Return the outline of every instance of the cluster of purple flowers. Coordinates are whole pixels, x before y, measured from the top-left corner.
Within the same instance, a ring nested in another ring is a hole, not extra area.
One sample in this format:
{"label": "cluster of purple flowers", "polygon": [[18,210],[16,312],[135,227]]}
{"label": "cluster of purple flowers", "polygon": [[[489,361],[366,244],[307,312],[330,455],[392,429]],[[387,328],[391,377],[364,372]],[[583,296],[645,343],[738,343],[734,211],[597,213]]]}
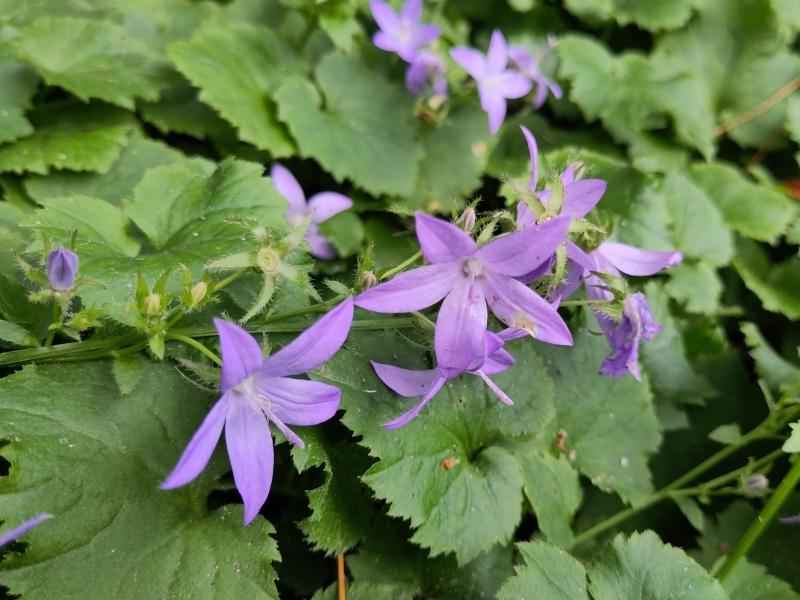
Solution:
{"label": "cluster of purple flowers", "polygon": [[[482,109],[488,114],[490,133],[496,134],[505,117],[507,100],[522,98],[536,87],[533,105],[536,110],[543,105],[550,91],[557,99],[562,97],[562,89],[541,71],[541,61],[555,45],[555,37],[549,36],[547,44],[541,51],[534,53],[522,45],[508,46],[502,33],[496,29],[492,35],[487,54],[468,47],[454,47],[450,52],[451,56],[477,83]],[[396,12],[382,0],[370,0],[372,14],[380,29],[373,38],[375,45],[383,50],[395,53],[409,64],[406,74],[406,85],[411,92],[419,96],[431,88],[436,96],[447,97],[447,81],[445,77],[445,63],[441,56],[423,47],[435,41],[440,35],[439,27],[421,23],[422,0],[407,0],[400,11]]]}

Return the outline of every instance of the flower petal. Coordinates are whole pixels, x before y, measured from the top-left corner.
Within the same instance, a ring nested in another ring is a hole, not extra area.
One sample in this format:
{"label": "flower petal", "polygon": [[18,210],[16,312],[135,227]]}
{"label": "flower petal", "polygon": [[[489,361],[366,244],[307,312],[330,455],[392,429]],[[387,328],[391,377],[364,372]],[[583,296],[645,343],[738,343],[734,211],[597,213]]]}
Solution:
{"label": "flower petal", "polygon": [[529,93],[532,87],[532,83],[527,78],[520,74],[511,71],[507,71],[493,78],[493,85],[496,86],[497,92],[507,99],[515,99],[520,98]]}
{"label": "flower petal", "polygon": [[[538,146],[534,136],[525,126],[520,126],[527,143],[529,151],[531,167],[531,176],[528,187],[533,192],[535,192],[538,180]],[[522,206],[528,209],[524,202],[518,203],[517,226],[520,227],[520,216],[519,207]]]}
{"label": "flower petal", "polygon": [[[488,356],[479,370],[488,375],[492,375],[497,374],[506,370],[515,364],[515,360],[509,352],[502,348],[500,348]],[[523,332],[523,337],[527,335],[527,333]]]}
{"label": "flower petal", "polygon": [[421,400],[421,401],[410,410],[399,417],[383,425],[384,428],[390,430],[398,428],[406,424],[418,415],[422,409],[438,392],[446,381],[446,379],[442,377],[437,380],[434,385]]}
{"label": "flower petal", "polygon": [[477,245],[467,233],[448,221],[436,218],[418,211],[415,216],[415,223],[416,233],[424,256],[430,263],[440,263],[470,256],[477,250]]}
{"label": "flower petal", "polygon": [[323,236],[319,233],[317,228],[312,223],[307,231],[305,238],[309,245],[311,250],[311,254],[317,258],[324,260],[332,260],[336,258],[337,254],[335,249],[331,243]]}
{"label": "flower petal", "polygon": [[0,548],[22,536],[42,522],[52,517],[52,515],[48,513],[40,513],[32,518],[23,522],[18,526],[9,531],[4,534],[0,535]]}
{"label": "flower petal", "polygon": [[261,375],[284,377],[305,373],[319,366],[328,360],[340,349],[348,335],[352,321],[354,308],[352,298],[348,298],[327,313],[286,346],[265,360],[260,371]]}
{"label": "flower petal", "polygon": [[505,38],[500,30],[494,30],[491,37],[487,55],[488,72],[495,74],[501,73],[506,67],[508,60],[508,52]]}
{"label": "flower petal", "polygon": [[400,11],[400,15],[404,18],[412,22],[419,22],[422,16],[423,4],[422,0],[407,0]]}
{"label": "flower petal", "polygon": [[552,256],[558,247],[565,239],[569,225],[570,220],[564,217],[560,217],[538,225],[497,238],[480,248],[475,256],[483,262],[490,270],[510,276],[522,276],[532,271]]}
{"label": "flower petal", "polygon": [[488,317],[485,299],[481,289],[473,280],[464,279],[455,286],[442,303],[436,323],[434,345],[438,368],[444,377],[451,379],[468,370],[479,367],[484,358],[484,334],[486,330]]}
{"label": "flower petal", "polygon": [[487,64],[485,55],[475,49],[466,47],[457,47],[450,50],[451,57],[474,79],[479,82],[486,76],[487,70]]}
{"label": "flower petal", "polygon": [[452,262],[448,262],[415,268],[397,275],[388,281],[363,292],[355,298],[355,304],[360,307],[374,312],[385,313],[400,313],[421,310],[435,304],[445,297],[455,284],[459,276],[460,265]]}
{"label": "flower petal", "polygon": [[418,26],[414,31],[412,41],[415,48],[420,48],[429,44],[436,40],[440,36],[441,32],[440,28],[437,26],[429,24],[424,24]]}
{"label": "flower petal", "polygon": [[585,179],[575,181],[565,185],[564,194],[564,203],[561,214],[569,217],[580,219],[584,218],[597,204],[605,192],[607,184],[604,180],[596,179]]}
{"label": "flower petal", "polygon": [[421,397],[429,392],[441,376],[438,369],[420,370],[414,370],[402,368],[391,365],[371,361],[374,370],[383,383],[397,394],[406,397]]}
{"label": "flower petal", "polygon": [[288,201],[289,207],[287,214],[298,215],[304,215],[306,211],[306,202],[304,192],[296,179],[289,170],[277,163],[272,166],[270,174],[274,186],[281,196]]}
{"label": "flower petal", "polygon": [[597,269],[592,257],[576,244],[570,240],[567,240],[566,245],[567,257],[572,261],[586,270],[595,270]]}
{"label": "flower petal", "polygon": [[225,393],[213,406],[189,442],[175,467],[164,482],[159,487],[163,490],[172,489],[183,486],[195,479],[203,470],[209,461],[218,442],[224,425],[229,403],[229,394]]}
{"label": "flower petal", "polygon": [[370,0],[369,4],[372,15],[379,27],[388,34],[392,34],[400,28],[398,15],[387,3],[380,0]]}
{"label": "flower petal", "polygon": [[322,192],[314,195],[308,200],[308,209],[312,216],[312,223],[318,224],[327,220],[337,214],[352,207],[353,203],[351,199],[339,193],[333,192]]}
{"label": "flower petal", "polygon": [[683,258],[682,253],[675,251],[650,251],[615,242],[605,242],[595,251],[623,273],[634,276],[647,276],[655,274],[665,269],[679,264]]}
{"label": "flower petal", "polygon": [[238,398],[231,402],[227,414],[225,433],[227,448],[235,483],[244,503],[244,525],[249,524],[257,515],[267,498],[271,485],[274,464],[273,443],[266,417],[260,412],[256,412],[246,399]]}
{"label": "flower petal", "polygon": [[214,318],[214,323],[219,335],[222,359],[221,378],[221,390],[225,392],[236,386],[258,369],[263,364],[263,356],[261,348],[251,334],[235,324],[220,318]]}
{"label": "flower petal", "polygon": [[489,128],[491,135],[496,134],[503,122],[506,114],[507,108],[506,98],[502,95],[501,91],[493,89],[488,89],[479,86],[479,93],[482,109],[488,114]]}
{"label": "flower petal", "polygon": [[341,392],[337,387],[316,381],[283,377],[273,377],[260,374],[255,377],[255,387],[259,394],[266,397],[271,403],[271,412],[285,424],[306,426],[319,424],[333,417],[338,409],[341,398]]}
{"label": "flower petal", "polygon": [[486,296],[493,313],[510,327],[526,330],[533,337],[544,342],[559,345],[573,345],[572,336],[567,326],[555,308],[533,291],[511,277],[491,273],[486,276]]}

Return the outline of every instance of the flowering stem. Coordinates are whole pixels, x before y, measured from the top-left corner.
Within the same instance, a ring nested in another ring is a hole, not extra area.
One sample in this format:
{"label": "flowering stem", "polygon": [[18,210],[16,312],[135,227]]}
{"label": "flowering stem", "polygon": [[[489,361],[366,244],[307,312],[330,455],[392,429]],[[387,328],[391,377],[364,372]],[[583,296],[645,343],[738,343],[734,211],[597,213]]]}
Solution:
{"label": "flowering stem", "polygon": [[800,480],[800,460],[795,460],[791,468],[754,521],[752,523],[733,551],[729,554],[720,567],[712,570],[712,574],[722,581],[731,573],[739,561],[758,539],[792,493]]}
{"label": "flowering stem", "polygon": [[712,131],[712,137],[718,137],[756,118],[767,111],[797,90],[800,86],[800,77],[795,77],[765,100],[751,109],[732,118],[716,126]]}
{"label": "flowering stem", "polygon": [[337,557],[337,580],[338,600],[346,600],[346,588],[345,571],[344,554],[339,554]]}
{"label": "flowering stem", "polygon": [[51,346],[55,336],[56,330],[53,326],[58,324],[59,326],[61,321],[60,306],[58,301],[54,299],[52,310],[51,322],[47,336],[44,344],[46,348],[47,347]]}
{"label": "flowering stem", "polygon": [[176,333],[171,333],[166,336],[166,340],[173,340],[180,341],[198,350],[213,362],[219,366],[222,366],[222,359],[200,342],[190,337]]}
{"label": "flowering stem", "polygon": [[391,277],[397,273],[403,270],[421,258],[422,254],[421,251],[417,251],[416,253],[398,265],[386,271],[380,275],[379,280],[383,281]]}

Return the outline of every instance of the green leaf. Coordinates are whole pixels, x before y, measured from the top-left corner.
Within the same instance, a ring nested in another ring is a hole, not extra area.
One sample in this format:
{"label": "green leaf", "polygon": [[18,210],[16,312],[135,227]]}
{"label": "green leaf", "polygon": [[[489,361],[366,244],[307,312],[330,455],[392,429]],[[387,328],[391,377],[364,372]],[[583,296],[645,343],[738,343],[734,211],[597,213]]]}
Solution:
{"label": "green leaf", "polygon": [[412,195],[418,175],[422,149],[416,142],[412,98],[406,91],[391,83],[380,73],[372,70],[356,57],[333,52],[325,56],[315,68],[315,77],[318,87],[298,77],[287,80],[275,94],[281,120],[287,123],[299,146],[302,156],[314,158],[340,182],[348,178],[371,194]]}
{"label": "green leaf", "polygon": [[163,65],[159,64],[157,56],[141,41],[129,35],[125,29],[109,21],[66,17],[42,17],[20,32],[17,41],[18,55],[38,71],[48,84],[62,87],[84,100],[101,99],[128,109],[134,109],[134,98],[155,100],[164,77]]}
{"label": "green leaf", "polygon": [[705,517],[698,503],[693,499],[688,496],[673,496],[673,499],[681,512],[687,519],[692,526],[698,531],[702,532],[704,528]]}
{"label": "green leaf", "polygon": [[[512,454],[514,437],[542,432],[553,416],[552,387],[541,363],[528,344],[515,349],[517,363],[513,370],[494,377],[495,382],[516,402],[512,408],[502,404],[478,377],[467,375],[447,383],[418,417],[400,430],[388,431],[379,426],[409,409],[416,400],[398,398],[384,386],[373,372],[369,360],[397,364],[399,356],[407,360],[420,355],[419,348],[401,340],[396,334],[371,332],[367,334],[351,334],[347,350],[340,353],[319,371],[319,377],[341,387],[343,394],[344,422],[362,441],[377,461],[363,477],[378,497],[390,502],[389,514],[408,519],[416,530],[411,541],[431,550],[433,556],[452,551],[462,565],[497,544],[509,540],[521,516],[523,477],[517,461]],[[491,510],[492,519],[478,519]],[[402,366],[420,368],[420,363]]]}
{"label": "green leaf", "polygon": [[712,440],[724,445],[733,445],[738,443],[742,437],[740,426],[736,423],[719,425],[707,435]]}
{"label": "green leaf", "polygon": [[361,249],[365,236],[364,228],[360,218],[353,212],[348,210],[337,214],[325,221],[319,225],[319,230],[331,243],[341,257],[348,257],[354,255]]}
{"label": "green leaf", "polygon": [[163,91],[159,99],[154,102],[138,102],[138,108],[142,118],[153,125],[162,133],[178,133],[192,136],[198,138],[218,138],[230,135],[235,136],[234,130],[210,106],[199,101],[197,90],[186,81],[182,82]]}
{"label": "green leaf", "polygon": [[30,116],[36,130],[31,135],[21,138],[15,142],[0,146],[0,171],[12,171],[18,173],[28,171],[46,175],[51,168],[84,171],[107,172],[119,156],[121,149],[127,142],[131,125],[130,114],[126,112],[107,105],[66,103],[62,104],[45,105]]}
{"label": "green leaf", "polygon": [[577,468],[602,490],[616,492],[626,501],[634,505],[644,501],[653,489],[647,462],[648,456],[659,447],[661,436],[647,385],[628,377],[616,379],[598,374],[599,368],[608,351],[603,337],[577,331],[574,335],[575,346],[568,348],[538,346],[537,351],[544,359],[556,390],[557,428],[565,430],[568,455]]}
{"label": "green leaf", "polygon": [[741,238],[737,246],[738,252],[733,264],[749,289],[757,295],[763,304],[764,308],[770,311],[780,313],[793,320],[800,319],[800,256],[794,256],[780,263],[771,262],[764,250],[757,244]]}
{"label": "green leaf", "polygon": [[15,323],[0,319],[0,340],[5,341],[17,346],[28,347],[35,347],[40,345],[39,342],[33,334],[23,327]]}
{"label": "green leaf", "polygon": [[282,124],[278,123],[272,96],[283,81],[292,74],[300,72],[305,68],[303,61],[273,30],[241,23],[231,24],[222,25],[209,24],[188,41],[181,41],[171,45],[168,52],[182,74],[200,90],[200,99],[212,107],[238,130],[240,139],[268,151],[277,158],[294,154],[294,144]]}
{"label": "green leaf", "polygon": [[786,195],[763,184],[759,185],[751,182],[734,167],[720,163],[694,164],[689,172],[694,180],[717,205],[727,225],[736,232],[756,240],[772,243],[784,232],[796,214],[796,210]]}
{"label": "green leaf", "polygon": [[534,597],[545,598],[562,598],[572,600],[589,600],[586,581],[586,572],[581,563],[560,548],[541,542],[524,542],[516,545],[525,562],[523,566],[515,566],[515,575],[504,584],[497,596],[498,600],[515,600]]}
{"label": "green leaf", "polygon": [[791,432],[790,436],[784,443],[782,447],[783,451],[789,453],[800,453],[800,422],[790,424]]}
{"label": "green leaf", "polygon": [[769,574],[763,566],[749,562],[742,558],[724,581],[723,585],[731,600],[799,600],[800,596],[788,583]]}
{"label": "green leaf", "polygon": [[[185,156],[178,151],[162,143],[139,136],[134,136],[123,148],[118,158],[107,172],[99,174],[88,173],[57,172],[46,176],[36,175],[29,176],[24,182],[25,190],[36,202],[42,202],[52,197],[67,196],[79,194],[91,196],[118,205],[131,194],[147,170],[158,165],[164,165],[184,160]],[[203,159],[193,159],[199,162]]]}
{"label": "green leaf", "polygon": [[612,19],[621,25],[635,24],[650,31],[658,31],[666,29],[676,29],[683,26],[690,18],[694,9],[702,3],[698,0],[666,0],[659,2],[631,2],[627,0],[567,0],[566,4],[568,9],[582,19],[588,21],[605,20]]}
{"label": "green leaf", "polygon": [[755,364],[756,372],[771,388],[784,392],[800,382],[800,366],[794,364],[781,356],[772,348],[754,323],[746,322],[739,325]]}
{"label": "green leaf", "polygon": [[0,81],[3,81],[3,85],[0,89],[0,143],[8,142],[33,133],[33,128],[25,115],[26,110],[30,108],[32,97],[36,89],[38,82],[35,72],[29,67],[13,57],[8,57],[0,55]]}
{"label": "green leaf", "polygon": [[718,312],[723,289],[722,282],[715,268],[707,262],[692,263],[684,262],[670,271],[670,279],[665,287],[670,296],[682,303],[687,311],[692,313],[713,315]]}
{"label": "green leaf", "polygon": [[607,549],[589,569],[590,591],[594,600],[618,600],[622,598],[629,600],[694,600],[700,598],[704,600],[728,600],[727,595],[720,584],[680,549],[663,543],[653,531],[635,533],[627,538],[623,535],[618,535]]}
{"label": "green leaf", "polygon": [[4,519],[15,523],[43,510],[55,516],[25,536],[29,546],[23,554],[8,554],[0,565],[0,581],[13,592],[31,600],[73,597],[99,600],[112,596],[120,599],[183,597],[217,599],[221,591],[234,589],[250,598],[277,598],[271,561],[280,560],[269,523],[260,518],[249,528],[243,528],[241,506],[225,506],[209,512],[206,500],[228,465],[215,459],[198,479],[183,489],[163,492],[157,487],[171,469],[213,400],[185,381],[168,365],[141,362],[144,374],[139,385],[127,395],[120,395],[107,362],[83,363],[79,370],[69,366],[29,367],[0,381],[0,415],[9,444],[3,446],[3,455],[13,466],[9,475],[0,479],[0,510]]}
{"label": "green leaf", "polygon": [[524,479],[524,490],[536,514],[538,525],[550,543],[567,548],[572,544],[573,535],[570,525],[573,516],[581,502],[582,494],[578,473],[564,456],[557,458],[548,453],[533,451],[522,456],[520,460]]}

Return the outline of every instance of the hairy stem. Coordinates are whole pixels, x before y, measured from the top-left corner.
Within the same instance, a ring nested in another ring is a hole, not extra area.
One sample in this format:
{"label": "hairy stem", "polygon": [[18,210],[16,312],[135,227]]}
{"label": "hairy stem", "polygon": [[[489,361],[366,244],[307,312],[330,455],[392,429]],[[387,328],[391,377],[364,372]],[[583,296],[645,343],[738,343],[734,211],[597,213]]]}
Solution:
{"label": "hairy stem", "polygon": [[419,251],[398,265],[388,270],[381,274],[379,278],[381,281],[385,280],[402,271],[407,267],[414,263],[422,257],[421,251]]}
{"label": "hairy stem", "polygon": [[56,330],[52,325],[60,324],[61,320],[60,306],[58,301],[54,300],[53,303],[51,321],[50,327],[45,341],[44,346],[47,347],[51,346],[55,336]]}
{"label": "hairy stem", "polygon": [[198,350],[213,362],[219,366],[222,366],[222,359],[200,342],[190,337],[176,333],[171,333],[166,336],[166,340],[174,340],[182,342]]}

